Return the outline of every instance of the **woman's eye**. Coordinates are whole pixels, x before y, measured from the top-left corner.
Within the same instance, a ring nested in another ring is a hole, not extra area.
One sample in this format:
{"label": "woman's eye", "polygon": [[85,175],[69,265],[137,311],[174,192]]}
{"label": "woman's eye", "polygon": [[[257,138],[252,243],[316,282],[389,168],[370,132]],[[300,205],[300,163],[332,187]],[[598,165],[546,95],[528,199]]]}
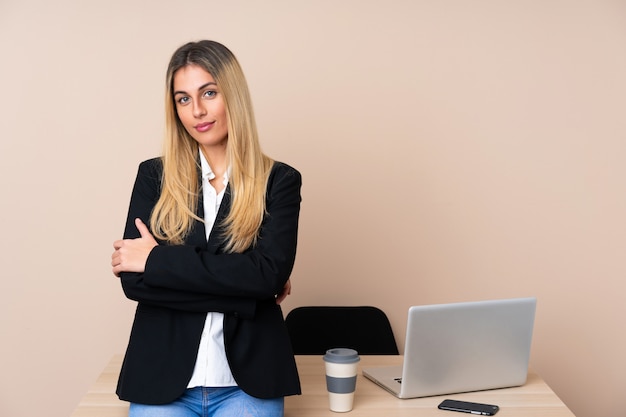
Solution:
{"label": "woman's eye", "polygon": [[211,98],[215,97],[217,93],[218,92],[211,90],[209,90],[204,92],[204,97]]}
{"label": "woman's eye", "polygon": [[180,104],[183,105],[188,103],[189,101],[189,97],[181,97],[176,101]]}

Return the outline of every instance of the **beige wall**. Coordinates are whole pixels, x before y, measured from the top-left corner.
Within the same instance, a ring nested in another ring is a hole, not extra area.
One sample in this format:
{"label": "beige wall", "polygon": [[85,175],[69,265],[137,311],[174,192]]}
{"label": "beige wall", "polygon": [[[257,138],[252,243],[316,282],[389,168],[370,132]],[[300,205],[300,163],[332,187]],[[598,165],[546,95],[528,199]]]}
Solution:
{"label": "beige wall", "polygon": [[386,310],[402,346],[409,305],[535,295],[539,300],[531,363],[579,417],[621,417],[621,398],[626,387],[625,285],[626,140],[626,3],[617,0],[529,1],[464,0],[362,1],[158,1],[0,0],[0,38],[2,97],[0,104],[1,262],[2,266],[0,416],[67,416],[112,354],[124,350],[134,306],[125,300],[108,266],[112,241],[120,236],[137,163],[158,153],[162,126],[162,82],[167,59],[175,47],[191,39],[210,38],[224,42],[238,54],[250,82],[265,151],[301,169],[304,181],[299,255],[293,276],[294,290],[284,309],[306,304],[374,304]]}

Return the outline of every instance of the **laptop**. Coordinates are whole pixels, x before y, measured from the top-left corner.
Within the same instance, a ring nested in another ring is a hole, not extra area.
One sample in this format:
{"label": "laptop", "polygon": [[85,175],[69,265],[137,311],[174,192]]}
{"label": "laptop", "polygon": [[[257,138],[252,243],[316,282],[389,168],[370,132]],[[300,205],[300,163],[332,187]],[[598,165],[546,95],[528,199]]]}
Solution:
{"label": "laptop", "polygon": [[536,297],[418,306],[409,307],[403,366],[363,368],[363,375],[399,398],[413,398],[519,386],[526,383],[536,305]]}

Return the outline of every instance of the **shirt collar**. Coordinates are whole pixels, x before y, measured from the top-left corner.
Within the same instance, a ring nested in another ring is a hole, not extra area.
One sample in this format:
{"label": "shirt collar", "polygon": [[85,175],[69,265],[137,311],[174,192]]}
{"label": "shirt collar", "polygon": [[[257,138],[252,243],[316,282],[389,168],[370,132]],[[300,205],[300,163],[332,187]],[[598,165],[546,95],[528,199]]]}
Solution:
{"label": "shirt collar", "polygon": [[[208,182],[216,177],[213,171],[205,157],[202,151],[199,151],[201,165],[202,173],[202,178],[206,178]],[[227,185],[229,179],[230,173],[230,165],[224,174],[223,185]]]}

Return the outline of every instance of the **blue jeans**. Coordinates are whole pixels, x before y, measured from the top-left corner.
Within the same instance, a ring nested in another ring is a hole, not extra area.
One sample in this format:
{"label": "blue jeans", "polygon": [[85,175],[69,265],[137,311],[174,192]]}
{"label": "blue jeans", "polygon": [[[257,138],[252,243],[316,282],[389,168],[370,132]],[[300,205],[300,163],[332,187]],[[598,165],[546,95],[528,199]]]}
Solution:
{"label": "blue jeans", "polygon": [[250,396],[237,387],[210,388],[204,387],[198,387],[185,390],[184,394],[172,403],[161,405],[150,405],[130,403],[129,417],[284,417],[284,398],[260,399]]}

